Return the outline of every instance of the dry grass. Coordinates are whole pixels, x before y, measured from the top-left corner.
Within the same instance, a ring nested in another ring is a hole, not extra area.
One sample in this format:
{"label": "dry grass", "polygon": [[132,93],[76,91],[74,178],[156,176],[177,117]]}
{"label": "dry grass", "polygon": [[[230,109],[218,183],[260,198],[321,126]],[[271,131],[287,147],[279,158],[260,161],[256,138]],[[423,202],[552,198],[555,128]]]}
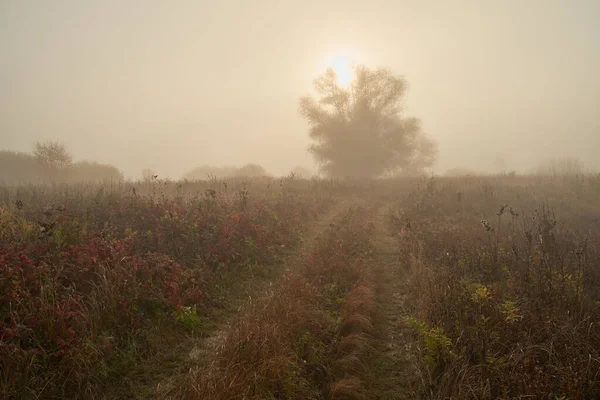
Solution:
{"label": "dry grass", "polygon": [[[322,398],[329,395],[336,354],[340,352],[336,344],[340,337],[347,351],[353,342],[355,347],[347,357],[358,354],[361,346],[365,344],[362,334],[351,338],[341,334],[342,330],[354,329],[363,331],[372,328],[367,318],[366,324],[359,313],[368,303],[373,304],[372,295],[368,289],[354,281],[354,290],[347,286],[365,261],[359,257],[348,257],[349,252],[365,252],[368,242],[364,240],[368,232],[360,230],[367,216],[364,210],[351,209],[332,225],[327,233],[311,254],[307,254],[302,273],[289,273],[276,290],[260,301],[231,328],[213,360],[206,366],[195,371],[190,375],[191,387],[191,398],[208,399]],[[348,299],[354,310],[352,319],[340,318],[339,298]]]}
{"label": "dry grass", "polygon": [[[323,336],[318,327],[323,319],[316,311],[317,292],[299,275],[288,275],[280,288],[258,304],[243,317],[228,333],[223,344],[217,349],[217,356],[208,367],[195,371],[190,378],[192,383],[191,398],[204,399],[216,399],[259,398],[289,396],[291,390],[296,390],[303,382],[294,382],[294,374],[304,362],[312,362],[313,356],[310,342],[302,349],[295,349],[294,345],[308,332],[314,336]],[[300,359],[301,354],[309,360]]]}
{"label": "dry grass", "polygon": [[369,267],[362,270],[361,280],[348,294],[345,298],[342,317],[338,332],[339,339],[331,365],[331,374],[333,378],[333,382],[330,388],[329,398],[336,399],[361,399],[366,397],[368,386],[370,364],[369,366],[370,356],[373,351],[374,319],[377,307],[375,293],[373,289],[373,268],[370,264]]}
{"label": "dry grass", "polygon": [[363,353],[368,350],[368,342],[366,339],[364,334],[360,333],[354,333],[342,337],[337,347],[339,358],[341,358],[351,354],[359,354]]}
{"label": "dry grass", "polygon": [[[185,353],[181,347],[190,337],[208,330],[219,308],[227,304],[232,279],[239,281],[250,279],[257,271],[275,268],[288,249],[295,246],[301,231],[331,204],[332,197],[326,194],[329,184],[289,179],[285,180],[223,181],[178,184],[160,181],[133,184],[33,186],[3,188],[0,207],[0,367],[0,397],[15,398],[101,398],[106,387],[115,397],[142,396],[154,389],[157,377],[176,370]],[[139,368],[154,363],[156,368]],[[262,192],[249,193],[249,188]]]}
{"label": "dry grass", "polygon": [[333,400],[362,400],[368,398],[366,390],[364,386],[364,382],[356,376],[349,376],[335,382],[332,386],[329,397]]}
{"label": "dry grass", "polygon": [[[98,388],[131,384],[128,391],[115,390],[115,397],[156,395],[156,385],[170,369],[182,377],[157,394],[194,399],[362,399],[373,395],[375,363],[383,363],[382,371],[400,372],[388,363],[397,361],[402,343],[382,357],[382,302],[392,297],[383,293],[392,269],[381,270],[379,262],[394,265],[398,280],[405,281],[402,304],[411,313],[410,330],[396,320],[420,345],[417,357],[422,380],[420,397],[433,399],[532,398],[573,399],[600,399],[600,177],[561,178],[508,176],[364,182],[313,181],[264,179],[174,183],[161,181],[131,184],[3,188],[0,197],[0,258],[12,267],[0,270],[11,288],[0,293],[1,303],[0,372],[2,395],[18,398],[18,389],[25,388],[21,397],[99,398]],[[389,216],[397,251],[374,245],[374,224],[383,225],[368,207],[354,207],[341,214],[312,248],[266,292],[249,293],[254,297],[241,316],[192,357],[186,357],[185,338],[207,331],[235,284],[277,263],[296,242],[302,226],[318,217],[334,197],[363,196],[370,204],[395,197],[398,205]],[[46,206],[68,210],[45,217]],[[158,364],[152,369],[137,368],[153,360]],[[39,235],[37,230],[49,226],[52,234]],[[395,317],[386,307],[385,318]],[[187,308],[196,305],[198,316]],[[13,279],[15,270],[24,278]]]}
{"label": "dry grass", "polygon": [[409,271],[412,311],[415,319],[410,322],[422,340],[424,396],[435,399],[452,398],[468,399],[533,397],[538,398],[576,398],[591,399],[600,396],[600,243],[600,207],[596,201],[600,192],[597,177],[557,178],[490,177],[484,178],[431,180],[419,184],[405,195],[392,219]]}

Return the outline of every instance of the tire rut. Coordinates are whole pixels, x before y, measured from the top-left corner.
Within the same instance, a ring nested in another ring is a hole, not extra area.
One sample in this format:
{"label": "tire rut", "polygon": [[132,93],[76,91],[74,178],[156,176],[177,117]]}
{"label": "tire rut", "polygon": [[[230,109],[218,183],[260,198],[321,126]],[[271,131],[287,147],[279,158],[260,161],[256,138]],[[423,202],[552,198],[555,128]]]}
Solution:
{"label": "tire rut", "polygon": [[374,270],[379,307],[379,332],[374,344],[374,353],[372,359],[372,381],[369,386],[369,398],[376,399],[412,399],[417,398],[417,389],[419,385],[419,371],[414,368],[417,364],[414,359],[418,353],[417,345],[407,325],[409,310],[407,304],[407,266],[400,264],[400,244],[390,231],[390,213],[393,203],[380,208],[375,222],[376,230],[373,240],[377,255],[376,264]]}
{"label": "tire rut", "polygon": [[150,394],[144,393],[138,398],[165,399],[176,399],[183,398],[183,394],[188,383],[186,379],[189,372],[192,368],[200,368],[207,365],[214,359],[225,340],[227,333],[236,322],[245,314],[246,310],[251,310],[254,304],[270,294],[278,285],[285,273],[301,267],[305,258],[313,248],[318,239],[341,213],[351,206],[359,203],[359,199],[342,199],[310,226],[300,239],[300,243],[295,249],[285,256],[280,264],[284,268],[278,268],[276,275],[270,279],[254,279],[248,282],[241,294],[233,303],[239,304],[233,312],[222,320],[207,337],[192,339],[188,346],[189,351],[181,362],[181,366],[172,374],[159,380]]}

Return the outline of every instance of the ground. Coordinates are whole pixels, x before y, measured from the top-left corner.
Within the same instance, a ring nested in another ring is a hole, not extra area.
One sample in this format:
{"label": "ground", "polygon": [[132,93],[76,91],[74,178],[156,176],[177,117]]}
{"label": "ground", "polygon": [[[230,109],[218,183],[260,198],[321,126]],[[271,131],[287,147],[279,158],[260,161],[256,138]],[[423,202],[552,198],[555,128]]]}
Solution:
{"label": "ground", "polygon": [[511,177],[350,182],[287,180],[218,181],[188,185],[153,182],[130,187],[37,188],[8,188],[0,214],[0,284],[3,289],[0,306],[0,388],[4,398],[183,399],[373,399],[516,398],[593,399],[599,392],[600,361],[599,216],[597,179],[591,177],[569,180]]}

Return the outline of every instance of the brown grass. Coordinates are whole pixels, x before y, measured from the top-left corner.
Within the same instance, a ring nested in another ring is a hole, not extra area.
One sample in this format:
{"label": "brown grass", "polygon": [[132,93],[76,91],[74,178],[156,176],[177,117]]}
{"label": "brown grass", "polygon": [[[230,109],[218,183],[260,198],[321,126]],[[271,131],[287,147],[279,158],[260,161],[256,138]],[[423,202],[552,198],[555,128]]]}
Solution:
{"label": "brown grass", "polygon": [[[309,361],[299,359],[293,344],[299,341],[302,334],[308,330],[318,333],[319,321],[324,319],[315,312],[317,297],[315,291],[302,277],[295,275],[288,275],[280,288],[254,307],[230,330],[221,346],[217,349],[218,355],[208,368],[195,371],[191,377],[193,383],[191,398],[202,399],[210,399],[263,398],[269,395],[286,396],[293,388],[289,385],[302,385],[292,381],[293,372],[298,369],[298,364]],[[303,349],[306,356],[310,357],[310,350]]]}
{"label": "brown grass", "polygon": [[600,207],[596,201],[600,192],[597,177],[557,178],[484,178],[431,180],[418,185],[406,193],[392,219],[409,271],[410,302],[413,306],[415,332],[423,341],[423,395],[435,399],[453,398],[470,399],[493,398],[598,398],[600,394],[600,293]]}
{"label": "brown grass", "polygon": [[[354,348],[346,357],[347,366],[339,359],[340,371],[349,369],[350,362],[361,367],[362,361],[355,363],[351,358],[363,354],[366,343],[365,332],[373,330],[370,321],[357,311],[374,305],[372,293],[368,288],[352,280],[364,261],[362,257],[348,257],[351,248],[354,253],[367,243],[364,238],[369,232],[360,230],[367,215],[365,210],[350,209],[330,227],[329,231],[312,253],[307,255],[303,274],[289,272],[276,290],[262,299],[230,329],[215,358],[207,366],[202,367],[190,374],[191,388],[189,392],[191,399],[239,399],[290,398],[306,399],[327,397],[331,386],[334,354],[340,354],[335,344],[335,337],[348,330],[357,330],[360,335],[351,337],[342,334],[345,348],[349,351],[354,340]],[[344,305],[351,304],[354,311],[349,318],[339,318],[338,298],[341,294],[345,300]],[[345,287],[351,281],[354,288],[349,292]],[[339,333],[335,330],[336,325],[341,327]]]}
{"label": "brown grass", "polygon": [[366,390],[364,386],[364,382],[356,376],[347,376],[337,381],[333,384],[329,395],[330,399],[335,400],[362,400],[368,398]]}
{"label": "brown grass", "polygon": [[367,349],[368,342],[365,334],[361,333],[356,333],[348,335],[342,337],[338,345],[337,349],[339,357],[343,357],[350,354],[357,353],[364,353]]}
{"label": "brown grass", "polygon": [[330,399],[359,399],[366,398],[369,376],[369,357],[372,350],[372,336],[374,332],[373,318],[376,312],[376,302],[372,278],[373,272],[372,268],[363,269],[361,282],[352,289],[345,298],[343,310],[344,315],[342,318],[338,334],[339,338],[331,368],[332,375],[335,379],[330,390]]}

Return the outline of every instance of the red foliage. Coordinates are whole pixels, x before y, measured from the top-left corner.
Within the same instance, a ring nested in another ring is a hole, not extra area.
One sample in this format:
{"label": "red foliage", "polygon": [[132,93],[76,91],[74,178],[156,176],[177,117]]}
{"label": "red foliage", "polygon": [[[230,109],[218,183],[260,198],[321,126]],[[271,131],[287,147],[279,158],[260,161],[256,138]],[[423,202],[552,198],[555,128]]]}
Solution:
{"label": "red foliage", "polygon": [[9,344],[0,353],[0,357],[24,360],[40,351],[47,355],[48,368],[80,351],[95,345],[100,352],[110,351],[119,344],[104,343],[97,338],[102,331],[118,332],[139,329],[151,323],[155,312],[169,315],[185,306],[203,306],[205,294],[212,289],[215,271],[230,270],[249,264],[272,262],[282,246],[293,242],[304,217],[323,208],[319,202],[272,202],[258,200],[244,207],[218,198],[207,203],[197,199],[190,201],[167,199],[157,202],[149,198],[124,197],[114,198],[100,206],[94,205],[73,215],[60,214],[40,223],[35,213],[22,218],[23,225],[46,224],[42,235],[33,230],[24,239],[0,243],[0,342]]}

